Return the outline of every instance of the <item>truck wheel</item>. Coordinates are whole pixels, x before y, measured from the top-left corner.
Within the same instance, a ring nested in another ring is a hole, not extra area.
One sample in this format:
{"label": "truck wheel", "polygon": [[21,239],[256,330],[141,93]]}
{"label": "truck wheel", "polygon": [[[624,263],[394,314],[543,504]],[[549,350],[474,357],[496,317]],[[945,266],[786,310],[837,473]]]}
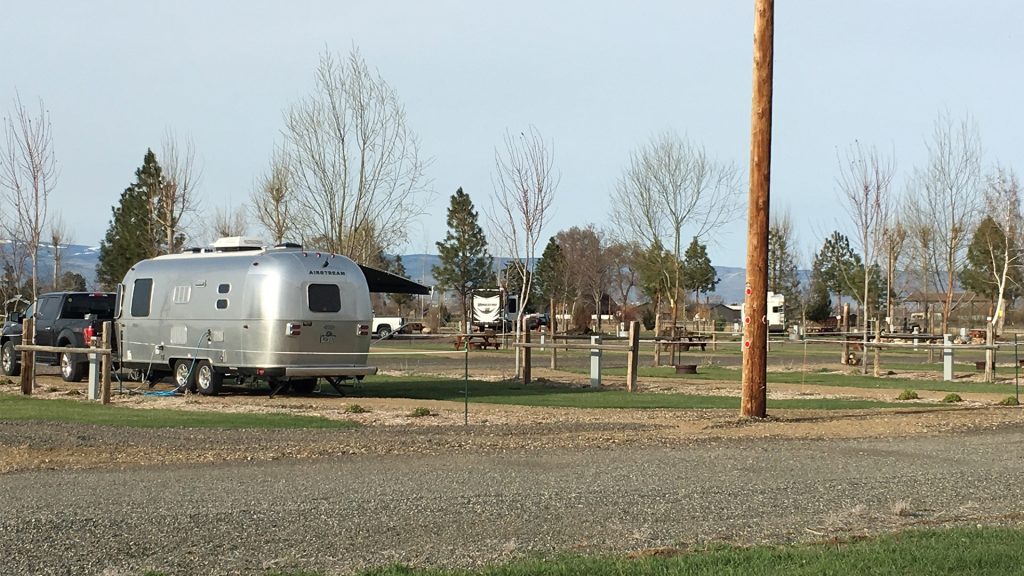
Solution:
{"label": "truck wheel", "polygon": [[195,392],[197,388],[197,372],[198,362],[191,359],[178,359],[174,366],[174,381],[178,391],[184,391]]}
{"label": "truck wheel", "polygon": [[305,379],[299,379],[291,380],[290,384],[293,392],[297,394],[311,394],[316,388],[318,379],[314,378],[307,378]]}
{"label": "truck wheel", "polygon": [[[87,364],[83,362],[76,362],[71,354],[67,352],[60,352],[59,362],[62,379],[67,382],[78,382],[82,380],[85,374]],[[68,344],[66,348],[71,347]]]}
{"label": "truck wheel", "polygon": [[392,334],[392,330],[390,325],[383,325],[378,328],[377,334],[379,339],[388,339]]}
{"label": "truck wheel", "polygon": [[19,353],[14,350],[14,342],[9,340],[5,342],[0,350],[0,367],[6,376],[20,376],[20,364]]}
{"label": "truck wheel", "polygon": [[223,380],[223,375],[215,371],[209,361],[203,360],[197,362],[194,369],[197,387],[199,393],[205,395],[217,395],[220,391]]}

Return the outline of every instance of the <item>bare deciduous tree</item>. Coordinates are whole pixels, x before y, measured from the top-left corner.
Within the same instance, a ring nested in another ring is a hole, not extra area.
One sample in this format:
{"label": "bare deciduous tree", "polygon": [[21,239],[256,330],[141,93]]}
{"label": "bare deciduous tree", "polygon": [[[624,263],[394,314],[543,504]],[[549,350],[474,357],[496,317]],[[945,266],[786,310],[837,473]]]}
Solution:
{"label": "bare deciduous tree", "polygon": [[[515,261],[531,263],[536,259],[538,245],[543,231],[550,217],[550,209],[559,180],[553,173],[553,154],[537,130],[532,126],[528,132],[521,132],[518,137],[506,133],[504,150],[495,150],[495,174],[492,180],[495,191],[489,215],[492,235],[498,240],[497,244]],[[529,276],[523,267],[523,283],[520,304],[525,305],[525,299],[530,290]]]}
{"label": "bare deciduous tree", "polygon": [[302,240],[302,228],[298,212],[295,208],[295,190],[292,184],[292,172],[290,156],[286,150],[279,148],[274,151],[269,172],[258,179],[250,198],[253,215],[263,228],[270,236],[274,244],[279,244],[287,239]]}
{"label": "bare deciduous tree", "polygon": [[[890,156],[882,156],[875,147],[866,148],[856,141],[846,152],[845,157],[839,156],[839,173],[836,184],[846,201],[845,206],[857,232],[855,239],[860,248],[863,274],[861,324],[865,352],[869,330],[871,273],[884,243],[883,226],[890,212],[891,200],[890,186],[895,172],[895,160]],[[866,374],[867,364],[866,358],[861,364],[861,372]]]}
{"label": "bare deciduous tree", "polygon": [[242,206],[235,208],[223,208],[219,207],[215,209],[213,225],[213,229],[217,238],[237,236],[243,236],[246,234],[248,225],[246,217],[246,208]]}
{"label": "bare deciduous tree", "polygon": [[991,261],[991,269],[996,290],[996,304],[990,323],[997,334],[1001,332],[1005,311],[1007,290],[1013,267],[1021,265],[1021,250],[1024,233],[1024,225],[1022,221],[1020,189],[1018,179],[1013,170],[998,165],[988,177],[984,195],[985,212],[999,224],[1004,236],[1004,241],[999,245],[990,237],[987,253]]}
{"label": "bare deciduous tree", "polygon": [[38,116],[31,114],[21,102],[20,97],[15,97],[13,116],[4,118],[4,147],[0,156],[0,190],[4,195],[4,205],[9,207],[11,216],[3,221],[6,234],[11,241],[25,245],[31,264],[31,282],[33,299],[38,293],[38,256],[47,222],[48,200],[56,181],[56,167],[49,115],[40,99]]}
{"label": "bare deciduous tree", "polygon": [[[623,315],[629,306],[629,297],[639,283],[639,266],[643,256],[643,249],[636,242],[615,242],[609,246],[607,252],[608,256],[610,279],[610,285],[615,291]],[[623,316],[621,320],[625,321],[628,319]]]}
{"label": "bare deciduous tree", "polygon": [[424,173],[426,162],[421,158],[418,139],[408,125],[405,111],[392,87],[378,74],[372,73],[356,49],[340,63],[329,53],[322,54],[316,76],[316,86],[312,94],[292,106],[286,113],[285,142],[301,208],[310,214],[311,226],[307,236],[321,244],[324,249],[345,254],[360,262],[377,264],[381,254],[404,244],[411,224],[429,202],[430,193]]}
{"label": "bare deciduous tree", "polygon": [[51,218],[50,229],[50,233],[51,249],[53,257],[53,289],[56,291],[60,289],[60,284],[62,271],[63,255],[63,251],[71,241],[70,232],[66,223],[59,212]]}
{"label": "bare deciduous tree", "polygon": [[981,144],[975,123],[969,117],[956,122],[945,113],[936,119],[931,139],[927,144],[928,158],[924,167],[915,170],[909,190],[909,212],[914,215],[916,225],[929,229],[926,234],[933,246],[931,258],[939,292],[944,294],[942,323],[941,328],[944,334],[948,332],[950,314],[959,302],[954,302],[955,277],[966,261],[966,249],[980,205],[980,178]]}
{"label": "bare deciduous tree", "polygon": [[[712,232],[732,221],[741,214],[744,206],[739,200],[740,177],[735,165],[710,159],[703,147],[668,131],[654,137],[631,156],[630,161],[612,195],[612,220],[620,239],[636,241],[647,247],[657,243],[671,251],[678,262],[683,258],[683,238],[695,237],[706,241]],[[665,294],[670,301],[674,323],[678,316],[678,297],[686,291],[680,284],[682,279],[677,270],[673,275],[673,289]]]}
{"label": "bare deciduous tree", "polygon": [[[987,268],[991,271],[991,281],[996,286],[995,307],[988,321],[988,329],[986,333],[986,343],[992,345],[995,335],[1001,332],[1005,315],[1005,307],[1008,284],[1013,276],[1013,269],[1021,265],[1022,228],[1021,198],[1018,180],[1014,171],[998,166],[988,178],[984,194],[985,213],[996,222],[1002,233],[1002,239],[996,234],[987,234],[985,255],[989,261]],[[985,379],[990,382],[994,380],[994,350],[986,350],[986,362]]]}
{"label": "bare deciduous tree", "polygon": [[886,315],[889,319],[889,331],[894,331],[894,323],[895,305],[899,291],[897,284],[897,270],[908,236],[907,230],[896,211],[891,211],[883,225],[883,249],[886,260]]}
{"label": "bare deciduous tree", "polygon": [[563,306],[563,310],[574,323],[575,328],[581,329],[589,327],[589,317],[584,323],[582,311],[577,312],[578,309],[582,310],[583,296],[590,292],[591,278],[594,274],[590,271],[597,263],[594,256],[601,250],[602,238],[592,224],[585,227],[575,226],[558,232],[555,237],[560,247],[564,261],[564,274],[563,281],[565,297],[568,301],[569,307]]}
{"label": "bare deciduous tree", "polygon": [[[538,243],[551,215],[550,211],[559,179],[553,172],[554,153],[534,126],[516,136],[507,131],[504,140],[504,149],[495,149],[495,173],[492,179],[495,195],[492,199],[489,215],[492,236],[497,240],[495,244],[502,249],[519,265],[514,268],[521,275],[519,305],[516,327],[518,333],[528,296],[531,292],[533,275],[532,269],[537,257]],[[520,349],[516,348],[517,375],[520,368]]]}
{"label": "bare deciduous tree", "polygon": [[184,229],[185,219],[196,211],[199,205],[199,197],[196,191],[203,171],[197,164],[194,142],[189,136],[180,141],[173,132],[167,131],[162,139],[160,159],[163,177],[163,181],[158,191],[159,196],[151,204],[153,211],[153,221],[163,232],[166,249],[173,253],[179,248],[185,237]]}

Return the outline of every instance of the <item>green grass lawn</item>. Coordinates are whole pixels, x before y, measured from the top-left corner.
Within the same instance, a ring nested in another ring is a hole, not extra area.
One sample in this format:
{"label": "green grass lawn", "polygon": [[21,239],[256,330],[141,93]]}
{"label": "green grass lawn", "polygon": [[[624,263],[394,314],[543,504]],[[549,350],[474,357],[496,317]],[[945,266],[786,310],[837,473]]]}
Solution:
{"label": "green grass lawn", "polygon": [[[739,409],[740,401],[738,397],[639,392],[631,393],[622,390],[604,389],[595,390],[585,387],[552,386],[537,382],[524,387],[520,382],[488,382],[469,380],[469,398],[471,402],[536,406],[583,408],[633,408],[648,409],[659,408],[682,409]],[[466,383],[461,380],[421,377],[376,377],[355,385],[350,394],[357,397],[406,398],[431,400],[464,401]],[[852,409],[902,407],[905,403],[859,400],[793,399],[768,401],[770,408],[810,409]]]}
{"label": "green grass lawn", "polygon": [[26,420],[68,422],[143,428],[291,429],[353,428],[360,425],[352,421],[331,420],[320,417],[280,414],[254,414],[192,411],[172,409],[138,409],[78,400],[52,399],[42,399],[12,394],[0,394],[0,420]]}
{"label": "green grass lawn", "polygon": [[[772,383],[801,384],[851,388],[882,389],[911,389],[945,392],[1013,393],[1014,388],[1013,382],[995,383],[931,380],[887,376],[883,378],[876,378],[869,374],[865,376],[855,373],[837,373],[832,369],[816,369],[808,372],[790,371],[770,371],[767,375],[769,390]],[[742,374],[739,368],[728,368],[717,366],[698,366],[698,374],[676,375],[673,366],[641,367],[638,374],[642,377],[677,378],[695,381],[723,381],[740,383]],[[625,369],[621,368],[604,370],[607,375],[625,376]],[[918,368],[907,367],[906,371],[923,371]],[[578,374],[589,373],[582,370],[574,370]]]}
{"label": "green grass lawn", "polygon": [[[471,570],[415,569],[398,565],[359,572],[359,576],[618,576],[626,575],[645,576],[677,575],[698,576],[817,576],[821,575],[848,576],[958,575],[985,576],[1008,576],[1021,574],[1024,563],[1024,530],[1004,528],[952,528],[908,531],[891,535],[845,542],[799,545],[744,547],[712,545],[705,549],[630,558],[622,556],[570,556],[547,559],[523,560]],[[266,576],[315,576],[318,572],[298,571],[294,572],[270,572]]]}

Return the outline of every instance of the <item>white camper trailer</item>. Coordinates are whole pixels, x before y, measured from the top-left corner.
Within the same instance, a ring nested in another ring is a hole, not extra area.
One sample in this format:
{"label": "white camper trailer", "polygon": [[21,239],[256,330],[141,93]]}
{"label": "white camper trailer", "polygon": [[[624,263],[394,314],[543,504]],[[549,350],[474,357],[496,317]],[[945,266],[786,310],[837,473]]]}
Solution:
{"label": "white camper trailer", "polygon": [[518,310],[518,295],[510,295],[495,289],[483,289],[473,293],[471,301],[472,325],[479,330],[487,330],[503,332],[509,331],[513,328]]}
{"label": "white camper trailer", "polygon": [[396,279],[422,289],[418,284],[372,269],[364,269],[345,256],[306,250],[292,243],[266,249],[247,239],[228,238],[217,241],[212,249],[197,249],[141,261],[129,270],[118,290],[118,360],[123,368],[173,375],[179,388],[189,388],[205,394],[217,394],[225,376],[247,380],[265,380],[276,386],[288,384],[297,392],[311,391],[321,376],[336,385],[337,380],[375,374],[378,368],[367,365],[372,313],[367,276]]}
{"label": "white camper trailer", "polygon": [[[767,291],[767,311],[764,319],[767,324],[768,332],[782,332],[786,329],[785,306],[785,299],[783,294]],[[739,308],[745,323],[745,314],[744,305],[740,305]],[[735,310],[735,306],[729,306]]]}

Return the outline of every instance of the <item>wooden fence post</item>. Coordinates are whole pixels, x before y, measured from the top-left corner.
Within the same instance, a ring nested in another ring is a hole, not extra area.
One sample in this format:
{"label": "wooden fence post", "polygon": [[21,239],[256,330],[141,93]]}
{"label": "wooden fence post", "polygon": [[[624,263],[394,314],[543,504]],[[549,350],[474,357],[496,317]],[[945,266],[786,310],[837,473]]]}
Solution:
{"label": "wooden fence post", "polygon": [[840,326],[842,342],[842,352],[841,364],[845,365],[849,365],[850,353],[848,334],[850,325],[849,322],[849,303],[843,305],[842,312],[842,317]]}
{"label": "wooden fence post", "polygon": [[550,352],[551,352],[550,359],[550,370],[558,370],[557,353],[557,334],[555,328],[551,328],[548,332],[548,337],[551,343]]}
{"label": "wooden fence post", "polygon": [[637,390],[637,378],[639,351],[640,322],[636,321],[631,321],[629,326],[628,339],[628,343],[629,349],[627,355],[627,391],[634,392]]}
{"label": "wooden fence post", "polygon": [[[101,355],[101,400],[102,404],[109,404],[111,400],[111,361],[112,363],[111,353]],[[112,322],[106,321],[102,326],[101,349],[110,350],[111,346],[111,338]]]}
{"label": "wooden fence post", "polygon": [[[34,352],[30,351],[22,351],[21,356],[21,390],[23,395],[31,395],[33,391],[34,381]],[[34,319],[30,317],[23,320],[22,337],[22,345],[30,345],[34,344]]]}
{"label": "wooden fence post", "polygon": [[[880,361],[881,339],[881,322],[876,321],[875,342],[876,346],[874,348],[873,375],[875,378],[880,377],[881,373]],[[865,348],[865,359],[867,355],[867,351]]]}
{"label": "wooden fence post", "polygon": [[532,360],[531,353],[532,349],[529,345],[531,341],[531,332],[526,325],[526,321],[524,318],[522,329],[522,340],[527,346],[523,347],[523,365],[522,369],[523,383],[525,385],[529,385],[531,381],[531,376]]}

